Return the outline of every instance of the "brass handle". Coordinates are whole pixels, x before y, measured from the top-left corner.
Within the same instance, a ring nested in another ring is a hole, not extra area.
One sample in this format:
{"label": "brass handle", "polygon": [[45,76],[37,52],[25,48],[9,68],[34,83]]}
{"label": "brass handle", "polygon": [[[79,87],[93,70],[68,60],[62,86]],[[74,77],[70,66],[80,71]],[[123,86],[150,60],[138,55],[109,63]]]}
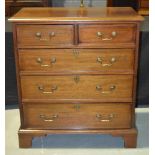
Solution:
{"label": "brass handle", "polygon": [[39,118],[46,122],[51,122],[55,120],[57,117],[58,119],[58,115],[53,115],[49,117],[45,116],[47,115],[42,114],[41,113],[39,117],[41,117]]}
{"label": "brass handle", "polygon": [[50,32],[49,35],[50,37],[54,37],[55,36],[55,32]]}
{"label": "brass handle", "polygon": [[51,91],[45,91],[45,90],[43,85],[39,85],[38,88],[38,90],[44,94],[50,94],[54,93],[54,90],[55,92],[58,88],[56,85],[51,87]]}
{"label": "brass handle", "polygon": [[99,121],[104,122],[108,122],[112,121],[115,116],[114,114],[104,115],[100,114],[96,114],[96,117]]}
{"label": "brass handle", "polygon": [[40,32],[36,32],[35,36],[41,41],[48,41],[48,39],[44,38],[42,38],[42,33]]}
{"label": "brass handle", "polygon": [[41,38],[41,32],[36,32],[35,36],[36,34],[36,37]]}
{"label": "brass handle", "polygon": [[35,36],[41,41],[48,41],[53,37],[55,36],[55,32],[50,32],[49,35],[49,39],[45,38],[42,37],[42,33],[40,32],[36,32]]}
{"label": "brass handle", "polygon": [[55,57],[51,58],[50,63],[51,64],[43,64],[43,59],[39,57],[36,59],[36,61],[39,65],[40,64],[41,67],[48,67],[52,66],[52,64],[56,63],[56,58]]}
{"label": "brass handle", "polygon": [[96,90],[101,92],[103,94],[108,94],[113,92],[116,88],[116,86],[114,85],[110,86],[108,91],[103,91],[103,89],[101,85],[97,85],[96,88]]}
{"label": "brass handle", "polygon": [[112,38],[116,37],[117,34],[114,30],[111,34],[111,37],[110,38],[104,37],[104,33],[100,32],[97,32],[97,37],[104,41],[108,41],[114,39]]}
{"label": "brass handle", "polygon": [[108,63],[104,63],[103,64],[104,60],[102,57],[98,57],[96,61],[101,64],[102,67],[107,67],[105,66],[110,67],[111,66],[116,62],[116,58],[114,57],[113,57],[108,61],[111,63],[106,64]]}

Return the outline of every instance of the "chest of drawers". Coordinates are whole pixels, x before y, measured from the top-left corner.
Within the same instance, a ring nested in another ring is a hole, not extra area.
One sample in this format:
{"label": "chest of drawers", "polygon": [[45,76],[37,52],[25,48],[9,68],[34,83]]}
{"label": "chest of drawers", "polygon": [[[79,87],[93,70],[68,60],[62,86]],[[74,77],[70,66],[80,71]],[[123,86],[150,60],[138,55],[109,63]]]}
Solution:
{"label": "chest of drawers", "polygon": [[135,102],[136,82],[138,58],[139,30],[139,25],[143,18],[137,14],[132,8],[24,8],[9,20],[13,22],[14,47],[16,63],[17,79],[20,107],[21,126],[18,133],[19,137],[19,146],[24,148],[31,147],[33,137],[42,136],[49,134],[110,134],[114,136],[120,136],[124,138],[125,147],[136,147],[137,131],[135,125],[135,113],[134,108]]}

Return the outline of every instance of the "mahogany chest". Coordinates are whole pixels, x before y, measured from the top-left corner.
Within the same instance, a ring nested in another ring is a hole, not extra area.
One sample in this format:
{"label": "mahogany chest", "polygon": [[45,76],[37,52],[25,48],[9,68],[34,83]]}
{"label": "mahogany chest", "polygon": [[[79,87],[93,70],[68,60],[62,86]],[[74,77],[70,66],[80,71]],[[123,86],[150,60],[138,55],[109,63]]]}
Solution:
{"label": "mahogany chest", "polygon": [[42,136],[49,134],[110,134],[114,136],[120,136],[124,138],[125,147],[136,147],[137,131],[135,125],[135,101],[138,59],[139,33],[139,25],[143,18],[136,13],[133,9],[128,7],[116,8],[108,7],[110,8],[24,8],[11,18],[9,19],[13,24],[14,48],[16,63],[16,71],[18,87],[21,126],[18,133],[19,137],[19,146],[23,148],[31,147],[33,137]]}

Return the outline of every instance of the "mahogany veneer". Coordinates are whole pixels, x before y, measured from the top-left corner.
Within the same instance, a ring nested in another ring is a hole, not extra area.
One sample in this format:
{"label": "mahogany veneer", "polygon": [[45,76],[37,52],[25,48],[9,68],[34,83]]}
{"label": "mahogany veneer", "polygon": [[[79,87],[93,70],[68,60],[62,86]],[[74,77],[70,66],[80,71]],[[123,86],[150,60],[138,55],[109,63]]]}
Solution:
{"label": "mahogany veneer", "polygon": [[32,138],[38,136],[44,136],[48,134],[74,134],[72,133],[81,134],[110,134],[114,136],[123,136],[125,147],[136,147],[137,133],[135,125],[135,113],[134,109],[135,103],[135,99],[138,57],[139,31],[139,25],[143,18],[136,13],[132,8],[114,8],[110,7],[108,8],[24,8],[9,20],[13,22],[14,45],[15,55],[19,98],[20,104],[20,108],[21,126],[19,130],[19,146],[23,148],[31,147],[32,143]]}

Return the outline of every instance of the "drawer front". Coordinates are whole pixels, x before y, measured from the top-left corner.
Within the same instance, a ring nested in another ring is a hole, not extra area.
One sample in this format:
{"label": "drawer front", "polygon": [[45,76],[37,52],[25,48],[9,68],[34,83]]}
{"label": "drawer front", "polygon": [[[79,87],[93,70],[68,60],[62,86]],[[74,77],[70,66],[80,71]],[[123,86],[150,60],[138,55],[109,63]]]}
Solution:
{"label": "drawer front", "polygon": [[37,104],[25,103],[27,104],[23,104],[24,108],[24,124],[26,128],[45,129],[113,129],[126,128],[130,128],[131,126],[131,105],[129,104],[114,104],[110,103],[106,104],[74,104],[58,104],[60,103],[53,104],[49,104],[45,103]]}
{"label": "drawer front", "polygon": [[56,45],[58,46],[62,44],[69,44],[67,45],[73,44],[73,26],[71,25],[19,25],[17,28],[17,41],[18,45],[27,45],[31,46],[32,45],[37,46]]}
{"label": "drawer front", "polygon": [[20,70],[23,71],[33,71],[39,72],[41,71],[48,72],[52,71],[52,73],[57,72],[61,73],[65,72],[84,72],[82,71],[91,72],[110,73],[133,73],[134,61],[134,50],[132,49],[43,49],[38,49],[36,50],[19,50],[19,58]]}
{"label": "drawer front", "polygon": [[113,46],[120,43],[134,43],[135,41],[136,31],[136,25],[132,24],[106,24],[102,25],[79,25],[79,42],[82,44],[90,44],[98,46],[98,44],[105,46],[110,44]]}
{"label": "drawer front", "polygon": [[74,75],[76,76],[21,76],[21,82],[22,94],[23,102],[28,101],[34,101],[41,102],[41,100],[47,100],[49,101],[55,99],[61,100],[64,99],[76,99],[78,102],[78,99],[85,100],[97,99],[106,101],[111,102],[124,102],[131,102],[132,100],[132,94],[133,76],[131,75],[101,75],[97,76],[97,75],[93,76],[89,75],[85,76],[85,75],[80,76]]}

